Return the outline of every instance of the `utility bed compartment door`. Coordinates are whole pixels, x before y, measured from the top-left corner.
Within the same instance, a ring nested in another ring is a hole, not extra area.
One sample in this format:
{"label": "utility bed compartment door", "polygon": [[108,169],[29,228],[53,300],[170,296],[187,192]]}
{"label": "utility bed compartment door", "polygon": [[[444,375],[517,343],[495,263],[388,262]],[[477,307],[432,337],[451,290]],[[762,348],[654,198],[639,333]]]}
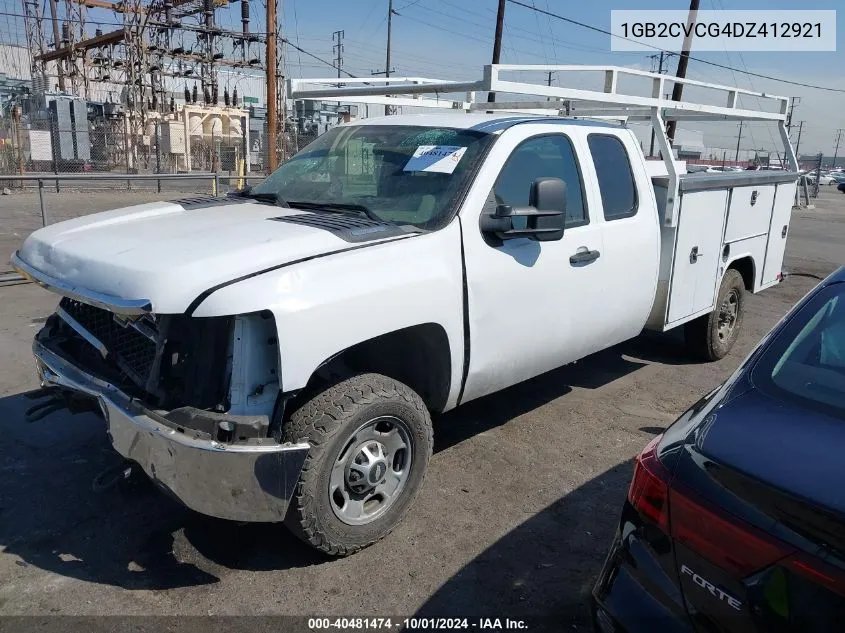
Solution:
{"label": "utility bed compartment door", "polygon": [[768,241],[761,282],[761,286],[771,285],[778,281],[777,275],[782,272],[782,267],[785,251],[788,230],[795,193],[796,183],[779,183],[776,188],[770,226],[768,234]]}
{"label": "utility bed compartment door", "polygon": [[730,203],[724,242],[731,243],[767,234],[769,230],[776,185],[772,184],[764,184],[757,186],[743,186],[733,188],[730,198]]}
{"label": "utility bed compartment door", "polygon": [[669,296],[668,312],[666,321],[668,325],[699,313],[706,313],[713,307],[717,281],[728,195],[727,189],[683,193],[680,199],[680,209],[674,253],[674,261]]}

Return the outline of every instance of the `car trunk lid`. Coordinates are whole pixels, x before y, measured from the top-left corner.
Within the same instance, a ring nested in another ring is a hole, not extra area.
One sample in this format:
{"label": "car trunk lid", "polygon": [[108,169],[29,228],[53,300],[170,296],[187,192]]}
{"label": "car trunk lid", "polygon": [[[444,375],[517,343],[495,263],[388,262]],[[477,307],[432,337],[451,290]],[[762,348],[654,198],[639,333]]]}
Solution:
{"label": "car trunk lid", "polygon": [[812,632],[822,630],[845,617],[845,497],[841,492],[841,461],[835,448],[845,446],[845,429],[841,421],[776,401],[752,389],[707,416],[692,433],[680,453],[669,497],[669,514],[679,578],[690,615],[700,631],[757,631]]}

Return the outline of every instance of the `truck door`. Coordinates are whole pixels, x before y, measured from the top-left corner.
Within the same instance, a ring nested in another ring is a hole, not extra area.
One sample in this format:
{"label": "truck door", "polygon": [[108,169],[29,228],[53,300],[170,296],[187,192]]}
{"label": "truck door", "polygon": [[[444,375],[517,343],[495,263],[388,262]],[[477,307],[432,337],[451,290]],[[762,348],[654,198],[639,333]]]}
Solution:
{"label": "truck door", "polygon": [[[468,307],[469,361],[462,401],[485,395],[577,359],[601,347],[601,331],[592,326],[609,307],[602,285],[606,272],[601,217],[591,217],[577,152],[580,141],[564,133],[547,133],[551,126],[523,124],[509,129],[494,146],[462,209],[461,218],[464,243]],[[497,243],[481,233],[478,220],[482,209],[502,203],[514,206],[527,206],[532,181],[540,177],[562,178],[567,184],[566,228],[560,241],[543,242],[520,238]]]}

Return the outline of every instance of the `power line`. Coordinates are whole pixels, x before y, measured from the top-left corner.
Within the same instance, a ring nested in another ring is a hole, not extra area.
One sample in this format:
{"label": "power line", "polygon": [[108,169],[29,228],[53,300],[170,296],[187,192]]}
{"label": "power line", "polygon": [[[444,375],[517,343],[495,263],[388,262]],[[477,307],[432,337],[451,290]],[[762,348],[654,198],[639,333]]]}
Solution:
{"label": "power line", "polygon": [[[545,39],[542,32],[541,28],[538,14],[535,12],[534,14],[537,31],[537,37],[539,37],[542,49],[543,55],[547,64],[549,63],[549,59],[548,54],[546,48]],[[532,5],[536,10],[536,5],[534,0],[531,0]]]}
{"label": "power line", "polygon": [[287,38],[281,38],[282,42],[298,51],[318,61],[343,73],[347,76],[353,78],[357,78],[357,76],[341,68],[338,68],[335,64],[320,57],[300,47]]}
{"label": "power line", "polygon": [[[294,16],[294,30],[296,38],[298,45],[299,41],[298,20],[296,6],[296,0],[293,0],[292,5]],[[302,78],[301,61],[301,54],[302,50],[295,46],[294,48],[298,51],[299,73],[300,78]],[[282,41],[284,42],[284,38]]]}
{"label": "power line", "polygon": [[[623,40],[632,41],[645,47],[664,52],[672,52],[665,49],[616,34],[605,29],[584,23],[522,2],[518,0],[506,0],[509,2],[530,10],[536,11],[578,26]],[[839,93],[845,93],[845,89],[841,89],[827,86],[822,86],[789,80],[740,69],[695,57],[689,55],[688,59],[701,63],[724,69],[739,72],[751,76],[791,85]]]}
{"label": "power line", "polygon": [[[564,43],[558,41],[555,46],[564,48],[617,56],[620,54],[639,55],[639,53],[623,51],[608,51],[597,47],[593,47],[582,44]],[[450,20],[450,23],[459,22],[479,27],[480,29],[485,30],[489,28],[489,24],[483,24],[433,8],[425,6],[419,6],[415,8],[439,15]],[[510,33],[516,32],[523,33],[529,37],[522,38],[527,42],[535,43],[537,33],[531,30],[507,24],[504,25],[506,35],[510,38]],[[486,16],[478,12],[445,2],[449,8],[486,20],[491,19],[491,16]],[[524,51],[517,51],[525,54],[530,54],[540,58],[540,55]],[[496,12],[491,9],[485,9],[492,13],[494,18]],[[517,52],[513,46],[507,45],[512,51]],[[550,33],[554,34],[549,23]]]}

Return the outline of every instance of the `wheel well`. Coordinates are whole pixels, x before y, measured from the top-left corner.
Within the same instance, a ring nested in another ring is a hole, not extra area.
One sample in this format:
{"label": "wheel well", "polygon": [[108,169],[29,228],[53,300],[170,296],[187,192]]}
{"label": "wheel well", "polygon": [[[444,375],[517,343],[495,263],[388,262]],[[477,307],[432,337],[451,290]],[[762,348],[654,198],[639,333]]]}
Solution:
{"label": "wheel well", "polygon": [[742,277],[746,290],[752,291],[754,287],[755,274],[755,270],[753,258],[750,256],[746,256],[732,262],[727,269],[734,269],[738,271]]}
{"label": "wheel well", "polygon": [[451,356],[447,334],[441,325],[426,323],[394,331],[354,345],[324,362],[312,375],[304,391],[310,394],[326,383],[354,373],[371,372],[382,374],[406,384],[420,396],[431,411],[440,412],[445,408],[451,383]]}

